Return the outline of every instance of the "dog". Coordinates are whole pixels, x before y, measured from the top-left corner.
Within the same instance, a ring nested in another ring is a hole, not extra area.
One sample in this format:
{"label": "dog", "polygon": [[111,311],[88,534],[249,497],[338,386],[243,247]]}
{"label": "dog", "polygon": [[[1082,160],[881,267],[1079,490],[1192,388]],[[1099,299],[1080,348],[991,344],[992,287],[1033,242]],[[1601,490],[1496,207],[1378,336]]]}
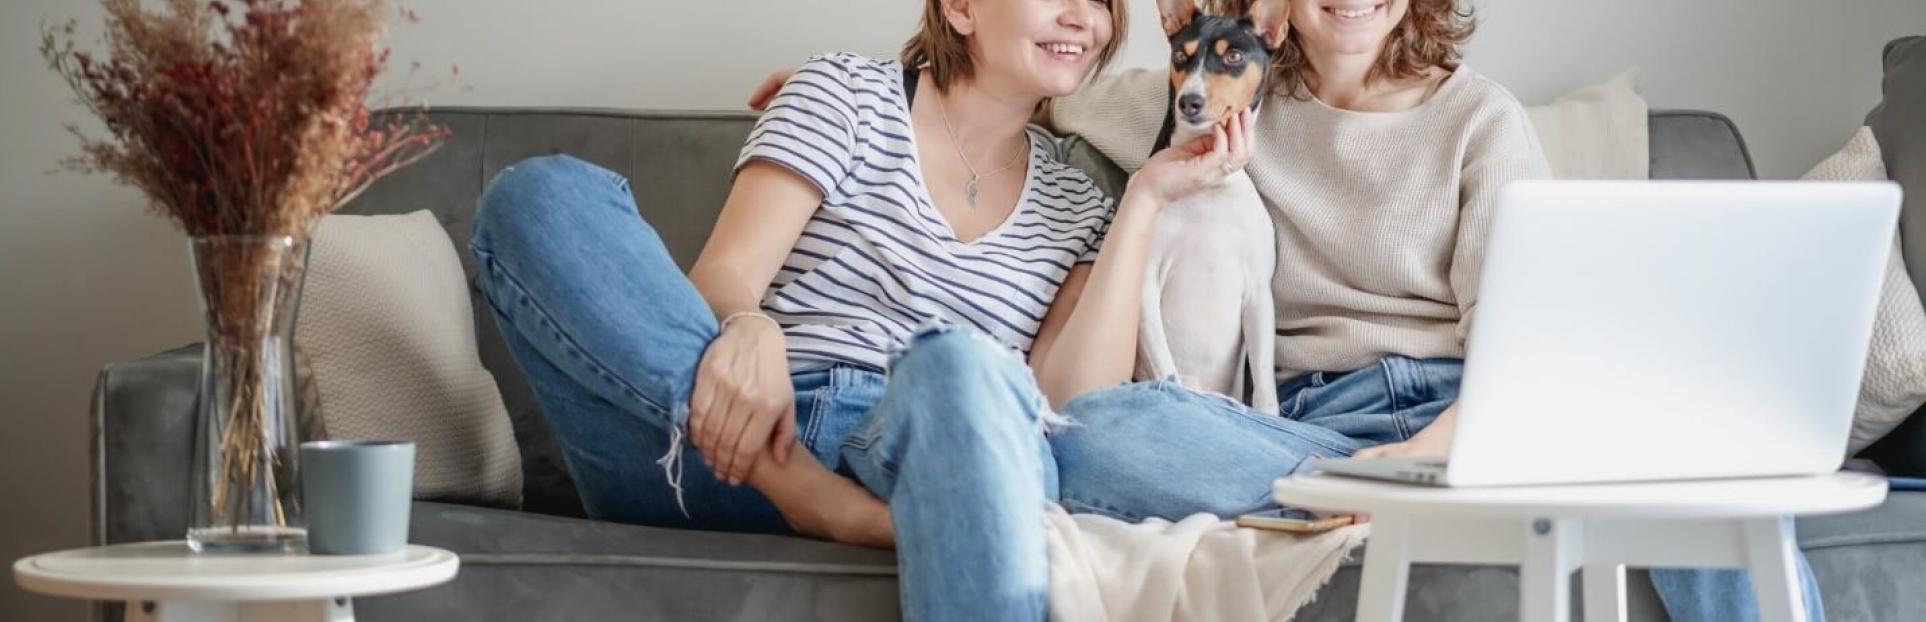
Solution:
{"label": "dog", "polygon": [[[1276,262],[1274,223],[1247,173],[1237,169],[1220,184],[1167,205],[1159,214],[1148,262],[1140,322],[1138,379],[1174,379],[1188,388],[1231,396],[1269,414],[1278,412],[1274,365],[1275,315],[1270,283]],[[1269,62],[1288,34],[1288,0],[1244,0],[1249,11],[1199,9],[1196,0],[1159,0],[1162,23],[1172,48],[1170,103],[1154,152],[1205,135],[1241,107],[1257,112],[1267,92]]]}

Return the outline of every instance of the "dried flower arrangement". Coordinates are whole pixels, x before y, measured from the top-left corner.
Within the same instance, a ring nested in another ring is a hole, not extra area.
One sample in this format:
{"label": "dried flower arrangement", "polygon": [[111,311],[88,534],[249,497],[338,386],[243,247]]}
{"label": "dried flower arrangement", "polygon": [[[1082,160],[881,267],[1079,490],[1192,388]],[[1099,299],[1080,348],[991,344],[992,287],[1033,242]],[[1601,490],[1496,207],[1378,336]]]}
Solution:
{"label": "dried flower arrangement", "polygon": [[208,326],[202,389],[203,434],[207,448],[207,495],[197,494],[196,524],[298,528],[299,512],[287,401],[287,340],[309,232],[317,221],[383,177],[428,155],[450,132],[427,121],[425,106],[407,114],[371,116],[369,91],[388,63],[389,51],[378,44],[391,14],[414,22],[412,11],[396,11],[384,0],[164,0],[152,11],[139,0],[105,0],[105,55],[75,50],[75,24],[43,29],[42,56],[105,127],[106,137],[95,138],[70,125],[82,151],[62,163],[70,171],[105,174],[144,193],[152,209],[189,235]]}

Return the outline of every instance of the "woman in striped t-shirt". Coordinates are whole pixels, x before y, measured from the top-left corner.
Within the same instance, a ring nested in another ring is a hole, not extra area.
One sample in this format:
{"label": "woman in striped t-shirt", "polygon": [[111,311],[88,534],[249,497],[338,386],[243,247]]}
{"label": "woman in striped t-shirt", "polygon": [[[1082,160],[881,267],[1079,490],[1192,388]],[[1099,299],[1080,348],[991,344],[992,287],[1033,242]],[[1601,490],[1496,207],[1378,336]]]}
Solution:
{"label": "woman in striped t-shirt", "polygon": [[734,185],[706,247],[685,279],[635,205],[623,177],[569,157],[544,157],[521,162],[500,173],[482,197],[471,244],[484,292],[557,437],[591,518],[663,526],[805,534],[876,546],[898,545],[904,608],[910,619],[1044,619],[1046,591],[1043,504],[1056,496],[1055,462],[1043,433],[1051,409],[1086,390],[1127,381],[1132,368],[1141,276],[1154,215],[1172,198],[1213,183],[1248,161],[1246,114],[1209,137],[1153,156],[1114,205],[1081,173],[1052,159],[1047,138],[1025,128],[1044,98],[1069,94],[1115,53],[1125,7],[1110,0],[927,0],[923,26],[897,63],[841,53],[808,61],[780,90],[742,149]]}

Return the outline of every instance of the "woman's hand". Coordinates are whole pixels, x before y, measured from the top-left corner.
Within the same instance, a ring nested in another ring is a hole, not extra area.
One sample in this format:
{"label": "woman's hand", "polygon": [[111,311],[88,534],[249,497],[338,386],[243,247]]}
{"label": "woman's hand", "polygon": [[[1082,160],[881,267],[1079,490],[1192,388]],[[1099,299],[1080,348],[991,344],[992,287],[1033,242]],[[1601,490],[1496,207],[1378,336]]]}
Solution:
{"label": "woman's hand", "polygon": [[746,104],[749,109],[759,112],[764,111],[769,103],[794,72],[794,67],[771,72],[752,92]]}
{"label": "woman's hand", "polygon": [[1377,458],[1409,458],[1442,459],[1447,458],[1450,451],[1458,404],[1453,402],[1438,418],[1407,441],[1382,445],[1364,449],[1356,453],[1353,457],[1366,459]]}
{"label": "woman's hand", "polygon": [[778,463],[786,463],[795,437],[794,391],[788,371],[784,336],[778,324],[764,316],[737,316],[737,321],[727,322],[719,335],[707,348],[697,370],[695,387],[690,401],[689,437],[718,478],[737,486],[746,480],[765,449],[771,450]]}
{"label": "woman's hand", "polygon": [[1251,138],[1255,115],[1250,109],[1242,109],[1213,128],[1212,134],[1200,137],[1182,145],[1173,145],[1151,156],[1139,171],[1131,177],[1126,192],[1143,192],[1161,206],[1200,190],[1220,183],[1232,173],[1245,167],[1252,158]]}

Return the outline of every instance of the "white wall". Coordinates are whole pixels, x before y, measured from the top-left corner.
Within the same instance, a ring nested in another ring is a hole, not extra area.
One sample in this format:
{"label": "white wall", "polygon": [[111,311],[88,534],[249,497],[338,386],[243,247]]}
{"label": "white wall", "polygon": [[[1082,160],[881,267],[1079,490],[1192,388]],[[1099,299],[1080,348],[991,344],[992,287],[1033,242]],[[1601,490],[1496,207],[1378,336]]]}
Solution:
{"label": "white wall", "polygon": [[1710,109],[1731,115],[1743,133],[1763,177],[1795,178],[1843,145],[1879,99],[1880,53],[1887,41],[1907,34],[1926,34],[1926,0],[1478,0],[1485,18],[1469,49],[1467,63],[1511,88],[1527,104],[1541,103],[1571,89],[1601,80],[1623,68],[1638,67],[1648,102],[1655,107]]}
{"label": "white wall", "polygon": [[[89,391],[100,365],[198,340],[197,309],[182,240],[157,219],[143,213],[136,195],[97,178],[43,174],[74,146],[59,126],[86,119],[36,54],[39,22],[80,16],[86,26],[98,22],[97,6],[68,0],[7,0],[0,14],[0,211],[0,443],[0,563],[35,551],[86,544],[86,419]],[[1533,103],[1631,66],[1642,67],[1647,96],[1655,106],[1705,108],[1730,113],[1744,130],[1765,175],[1793,177],[1841,145],[1877,97],[1877,54],[1883,42],[1900,34],[1926,32],[1926,1],[1899,0],[1479,0],[1486,17],[1468,61]],[[914,24],[920,4],[911,0],[708,0],[561,0],[539,3],[504,0],[408,0],[425,22],[395,29],[396,59],[418,59],[428,68],[460,64],[462,90],[434,94],[434,103],[732,109],[763,74],[815,53],[836,50],[892,55]],[[76,619],[80,606],[28,595],[0,580],[0,620]],[[1149,0],[1130,0],[1138,13],[1123,63],[1158,67],[1165,53]]]}
{"label": "white wall", "polygon": [[[61,125],[83,119],[63,85],[42,63],[38,53],[40,21],[79,17],[97,23],[98,4],[56,0],[7,0],[0,16],[0,138],[0,561],[10,567],[13,559],[34,552],[87,544],[87,410],[93,379],[102,364],[194,341],[198,322],[184,243],[157,219],[146,216],[135,194],[99,179],[47,174],[75,145]],[[76,603],[24,595],[9,577],[0,581],[0,620],[77,620],[84,608]]]}

